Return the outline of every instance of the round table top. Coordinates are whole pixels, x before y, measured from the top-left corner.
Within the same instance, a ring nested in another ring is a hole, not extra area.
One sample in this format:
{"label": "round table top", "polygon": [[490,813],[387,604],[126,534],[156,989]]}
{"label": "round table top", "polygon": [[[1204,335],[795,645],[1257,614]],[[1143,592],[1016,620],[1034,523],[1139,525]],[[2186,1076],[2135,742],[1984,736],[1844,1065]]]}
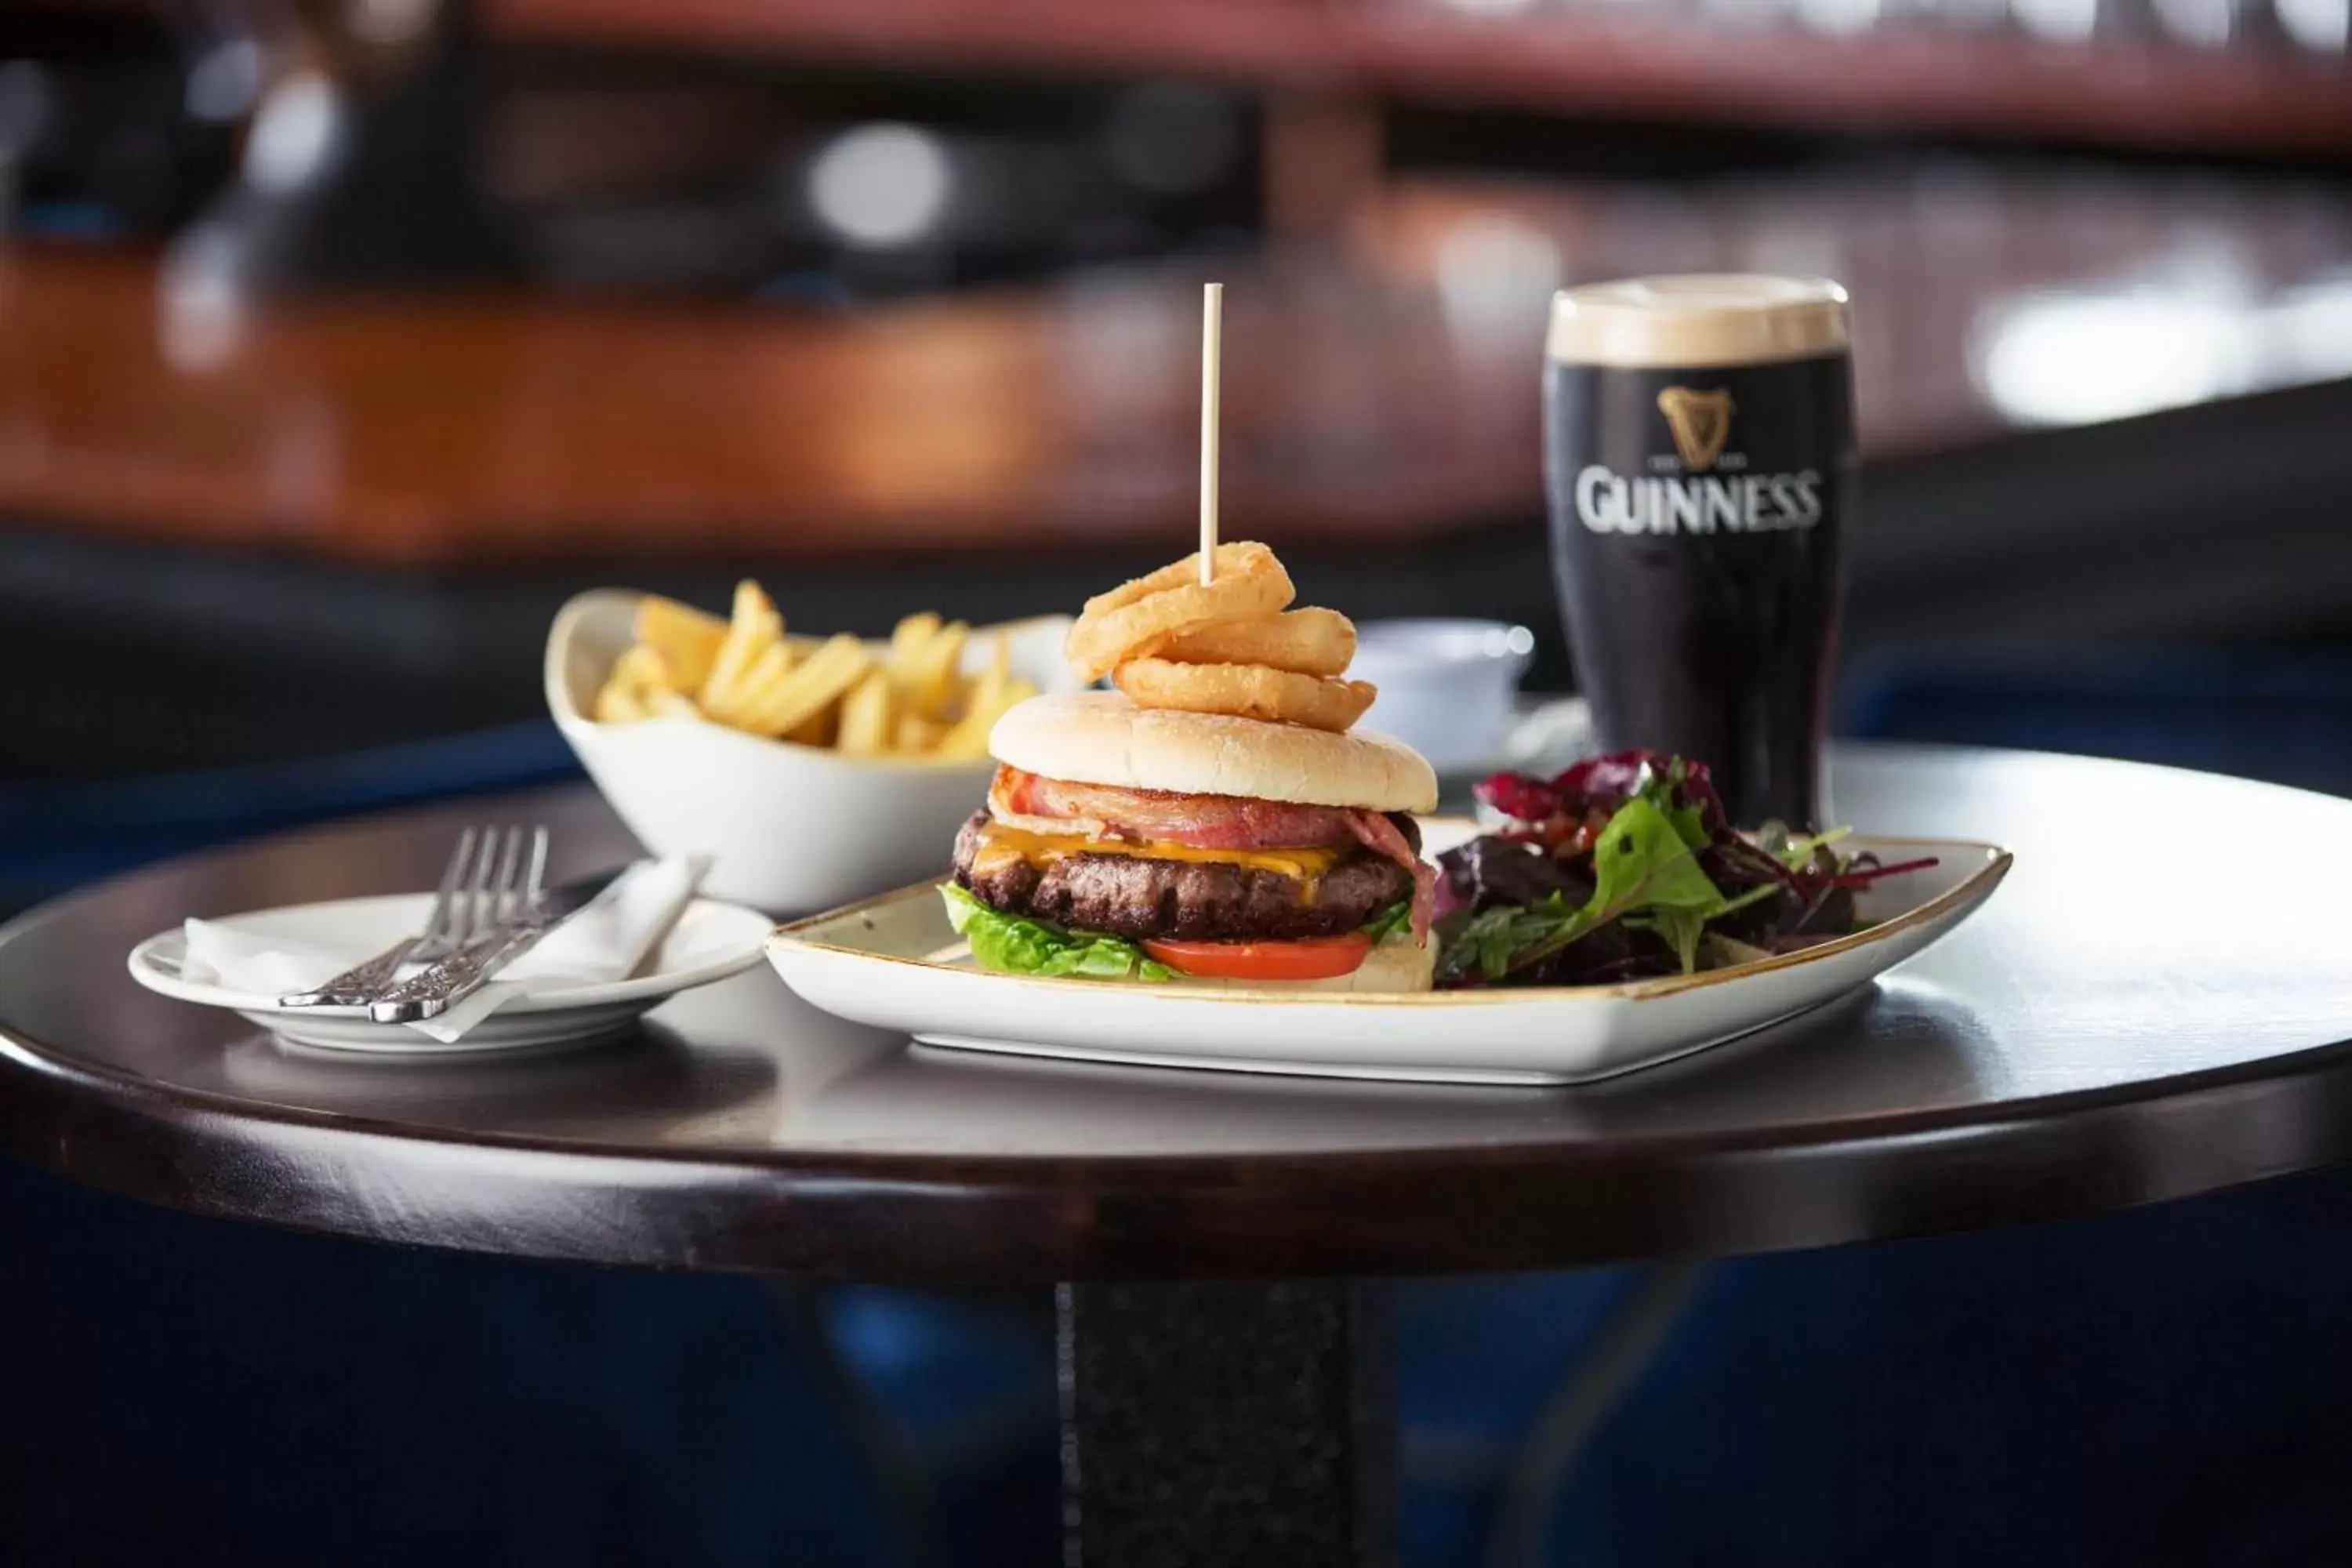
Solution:
{"label": "round table top", "polygon": [[[134,942],[184,917],[416,887],[482,801],[290,835],[116,880],[50,904],[0,932],[0,1151],[128,1194],[198,1211],[400,1242],[632,1264],[948,1280],[1470,1271],[1740,1252],[2011,1223],[2168,1198],[2352,1158],[2352,967],[2341,960],[2342,889],[2352,884],[2352,803],[2208,775],[2048,755],[1867,748],[1840,752],[1831,776],[1838,816],[1875,831],[1993,838],[2017,850],[2015,873],[1971,922],[1849,1003],[1685,1060],[1580,1089],[1439,1088],[1097,1067],[940,1053],[812,1011],[762,968],[668,1003],[635,1038],[567,1056],[436,1062],[298,1055],[236,1017],[144,993],[123,969]],[[573,789],[509,805],[555,825],[561,874],[623,858],[630,842],[594,795]]]}

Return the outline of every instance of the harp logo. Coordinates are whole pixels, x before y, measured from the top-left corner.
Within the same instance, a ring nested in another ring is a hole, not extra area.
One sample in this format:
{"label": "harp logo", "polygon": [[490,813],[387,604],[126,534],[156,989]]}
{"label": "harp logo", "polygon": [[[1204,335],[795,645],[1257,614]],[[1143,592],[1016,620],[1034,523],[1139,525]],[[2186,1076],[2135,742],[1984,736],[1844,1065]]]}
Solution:
{"label": "harp logo", "polygon": [[1705,392],[1677,386],[1665,388],[1657,396],[1657,405],[1666,418],[1676,451],[1689,472],[1705,472],[1713,467],[1727,444],[1734,405],[1727,388]]}

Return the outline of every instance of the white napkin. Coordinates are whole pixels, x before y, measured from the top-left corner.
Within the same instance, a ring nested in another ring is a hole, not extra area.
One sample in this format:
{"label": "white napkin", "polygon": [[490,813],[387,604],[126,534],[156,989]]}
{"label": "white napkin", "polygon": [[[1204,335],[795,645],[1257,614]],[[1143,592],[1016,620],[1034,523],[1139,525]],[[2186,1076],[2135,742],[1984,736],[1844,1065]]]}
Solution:
{"label": "white napkin", "polygon": [[[630,977],[672,929],[708,873],[708,857],[672,857],[634,868],[499,973],[498,978],[436,1017],[404,1026],[441,1043],[454,1043],[504,1006],[545,989],[615,981]],[[232,918],[184,921],[182,973],[186,980],[272,997],[310,988],[369,956],[370,952],[323,947],[257,932]]]}

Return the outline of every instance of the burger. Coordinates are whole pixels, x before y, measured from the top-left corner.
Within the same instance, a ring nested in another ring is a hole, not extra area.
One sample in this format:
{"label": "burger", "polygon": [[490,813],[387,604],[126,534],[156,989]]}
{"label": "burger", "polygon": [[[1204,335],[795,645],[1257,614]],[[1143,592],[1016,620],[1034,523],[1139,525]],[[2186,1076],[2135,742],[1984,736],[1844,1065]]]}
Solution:
{"label": "burger", "polygon": [[1142,706],[1121,691],[1088,690],[1034,698],[1008,710],[992,730],[989,750],[1000,764],[984,805],[959,831],[946,900],[980,967],[1008,973],[1284,990],[1410,992],[1430,989],[1434,950],[1428,932],[1437,875],[1421,858],[1414,813],[1434,808],[1437,784],[1429,763],[1402,742],[1373,732],[1346,732],[1230,713]]}

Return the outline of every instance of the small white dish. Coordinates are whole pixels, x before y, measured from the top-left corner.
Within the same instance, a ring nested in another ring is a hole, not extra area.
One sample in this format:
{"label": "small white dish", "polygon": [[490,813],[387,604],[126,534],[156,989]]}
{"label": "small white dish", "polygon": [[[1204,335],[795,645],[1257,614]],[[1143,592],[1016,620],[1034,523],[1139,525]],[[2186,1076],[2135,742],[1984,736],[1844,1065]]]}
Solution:
{"label": "small white dish", "polygon": [[[132,979],[149,990],[186,1002],[228,1009],[289,1040],[318,1048],[404,1056],[446,1056],[530,1049],[604,1038],[631,1029],[642,1015],[677,993],[724,979],[756,964],[772,922],[756,910],[699,899],[688,906],[639,975],[626,980],[552,984],[509,1003],[455,1043],[441,1043],[404,1025],[374,1023],[362,1007],[283,1008],[276,997],[189,979],[182,972],[187,946],[182,927],[158,932],[133,947],[127,963]],[[433,899],[429,894],[401,894],[279,908],[236,916],[238,927],[257,936],[365,954],[421,929]]]}
{"label": "small white dish", "polygon": [[[819,1008],[856,1022],[905,1032],[929,1045],[1093,1061],[1358,1079],[1519,1085],[1565,1085],[1609,1078],[1720,1044],[1850,994],[1949,931],[1989,897],[2011,865],[2009,851],[1979,842],[1855,837],[1841,847],[1892,858],[1934,854],[1940,863],[1866,889],[1857,901],[1872,929],[1800,952],[1729,969],[1606,986],[1499,988],[1404,994],[1298,994],[996,974],[975,970],[950,929],[935,885],[920,885],[779,929],[767,942],[769,960],[791,989]],[[1424,846],[1433,854],[1476,831],[1466,820],[1443,819],[1425,825]]]}
{"label": "small white dish", "polygon": [[[588,717],[595,693],[630,642],[640,593],[605,589],[583,594],[563,605],[551,629],[544,664],[545,696],[554,720],[604,797],[645,846],[656,855],[706,854],[712,862],[703,887],[712,896],[778,912],[814,910],[911,879],[936,866],[963,820],[981,805],[996,763],[985,758],[965,761],[850,758],[827,749],[771,740],[692,719],[606,725]],[[1049,691],[1075,685],[1060,650],[1070,620],[1052,616],[976,629],[965,659],[971,670],[986,659],[990,634],[1008,633],[1012,672]]]}
{"label": "small white dish", "polygon": [[1535,637],[1528,628],[1501,622],[1470,619],[1397,619],[1369,622],[1360,626],[1357,652],[1349,675],[1376,684],[1380,694],[1361,722],[1399,738],[1421,752],[1440,773],[1461,771],[1496,756],[1514,726],[1517,686],[1532,657]]}
{"label": "small white dish", "polygon": [[1596,750],[1587,704],[1581,697],[1521,694],[1513,701],[1506,731],[1496,744],[1478,753],[1451,759],[1439,772],[1442,800],[1447,809],[1463,801],[1475,784],[1499,771],[1521,771],[1547,777]]}

